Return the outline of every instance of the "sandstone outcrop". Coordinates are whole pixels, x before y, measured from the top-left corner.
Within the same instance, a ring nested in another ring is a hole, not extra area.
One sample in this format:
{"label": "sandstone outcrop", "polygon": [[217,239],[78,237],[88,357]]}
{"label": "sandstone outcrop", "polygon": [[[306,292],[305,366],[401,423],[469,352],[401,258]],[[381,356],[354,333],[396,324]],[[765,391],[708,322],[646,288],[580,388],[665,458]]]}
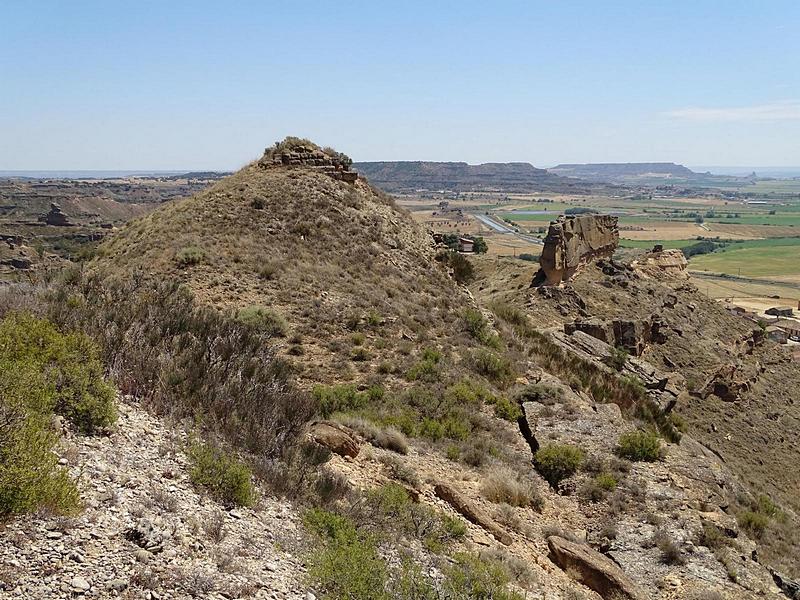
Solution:
{"label": "sandstone outcrop", "polygon": [[320,421],[314,423],[309,427],[308,438],[314,442],[329,449],[330,451],[342,456],[354,457],[358,455],[360,449],[360,445],[355,433],[348,428],[338,423],[331,421]]}
{"label": "sandstone outcrop", "polygon": [[40,216],[38,220],[48,225],[57,226],[72,226],[73,224],[69,220],[67,215],[62,210],[59,205],[55,203],[51,203],[49,212],[44,215]]}
{"label": "sandstone outcrop", "polygon": [[540,269],[535,276],[532,285],[557,285],[569,280],[585,265],[593,261],[611,257],[618,246],[619,241],[618,218],[610,215],[593,215],[589,216],[562,216],[550,224],[540,259]]}
{"label": "sandstone outcrop", "polygon": [[662,246],[656,245],[652,251],[640,257],[635,261],[631,265],[639,275],[645,278],[662,279],[685,279],[689,277],[687,269],[689,263],[682,251],[678,249],[672,249],[664,250]]}
{"label": "sandstone outcrop", "polygon": [[471,522],[481,527],[493,535],[498,541],[507,546],[512,544],[512,537],[505,531],[493,520],[487,515],[475,506],[453,488],[447,484],[440,482],[435,485],[434,490],[437,496],[449,504],[459,513]]}
{"label": "sandstone outcrop", "polygon": [[565,570],[579,573],[582,583],[606,599],[617,598],[623,598],[629,600],[645,600],[650,597],[638,586],[610,559],[586,545],[576,543],[557,536],[552,536],[547,539],[551,559],[560,567]]}
{"label": "sandstone outcrop", "polygon": [[281,167],[305,167],[321,172],[335,179],[352,183],[358,179],[358,173],[349,170],[352,163],[351,159],[344,154],[332,151],[326,151],[312,145],[297,145],[287,149],[267,148],[259,164],[262,168]]}
{"label": "sandstone outcrop", "polygon": [[653,342],[660,343],[666,342],[665,326],[661,318],[657,315],[652,315],[647,319],[617,319],[606,321],[596,318],[585,320],[579,320],[564,325],[565,334],[571,335],[576,331],[581,331],[614,347],[621,347],[634,356],[640,356],[648,344]]}

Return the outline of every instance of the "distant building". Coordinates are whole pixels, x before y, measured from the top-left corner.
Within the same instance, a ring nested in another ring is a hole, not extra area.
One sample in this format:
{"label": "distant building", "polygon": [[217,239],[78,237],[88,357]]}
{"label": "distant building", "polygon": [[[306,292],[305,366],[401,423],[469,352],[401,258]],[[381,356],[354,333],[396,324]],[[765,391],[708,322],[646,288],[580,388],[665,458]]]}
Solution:
{"label": "distant building", "polygon": [[771,307],[765,311],[765,314],[774,316],[779,317],[793,317],[793,309],[790,307]]}
{"label": "distant building", "polygon": [[472,253],[474,250],[474,242],[471,238],[459,237],[459,251],[465,253]]}
{"label": "distant building", "polygon": [[786,332],[782,329],[773,325],[766,327],[765,332],[769,339],[780,344],[786,344],[788,340],[788,336]]}
{"label": "distant building", "polygon": [[780,319],[774,323],[774,327],[776,327],[784,331],[791,338],[796,338],[800,341],[800,321],[792,319]]}

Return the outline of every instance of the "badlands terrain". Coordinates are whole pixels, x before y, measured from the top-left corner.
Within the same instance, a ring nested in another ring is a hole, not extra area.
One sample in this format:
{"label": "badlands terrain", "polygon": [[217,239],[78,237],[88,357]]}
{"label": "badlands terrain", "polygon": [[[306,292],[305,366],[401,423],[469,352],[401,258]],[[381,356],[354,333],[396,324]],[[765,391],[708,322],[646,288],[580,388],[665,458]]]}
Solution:
{"label": "badlands terrain", "polygon": [[[362,171],[343,153],[290,137],[238,172],[220,179],[78,184],[62,197],[22,181],[3,184],[7,252],[0,321],[0,597],[27,598],[587,599],[790,599],[800,595],[796,433],[800,424],[800,372],[790,343],[778,344],[766,323],[733,310],[745,297],[797,309],[796,274],[792,269],[798,193],[759,181],[714,181],[715,187],[651,186],[652,171],[623,170],[626,181],[585,181],[531,167],[427,167],[421,185],[414,169],[370,162]],[[728,304],[714,299],[709,284],[733,286]],[[397,176],[395,198],[372,184]],[[681,251],[704,241],[704,254]]]}

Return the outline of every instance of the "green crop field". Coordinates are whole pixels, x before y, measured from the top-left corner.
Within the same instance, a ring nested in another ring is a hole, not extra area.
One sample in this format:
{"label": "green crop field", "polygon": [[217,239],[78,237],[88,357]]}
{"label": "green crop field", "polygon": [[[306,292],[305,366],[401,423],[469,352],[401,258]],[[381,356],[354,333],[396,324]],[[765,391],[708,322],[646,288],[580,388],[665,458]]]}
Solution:
{"label": "green crop field", "polygon": [[785,280],[800,281],[800,238],[778,238],[774,239],[754,240],[730,244],[714,253],[693,257],[690,261],[690,269],[699,270],[758,278],[780,278]]}

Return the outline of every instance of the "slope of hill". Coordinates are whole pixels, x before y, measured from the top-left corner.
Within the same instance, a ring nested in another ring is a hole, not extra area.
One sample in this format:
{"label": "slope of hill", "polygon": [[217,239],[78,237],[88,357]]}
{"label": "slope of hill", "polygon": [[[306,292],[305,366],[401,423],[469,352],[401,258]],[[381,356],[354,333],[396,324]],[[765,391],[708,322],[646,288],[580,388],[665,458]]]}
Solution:
{"label": "slope of hill", "polygon": [[475,165],[459,162],[401,161],[383,161],[354,163],[354,168],[376,186],[391,192],[410,192],[418,190],[481,191],[538,191],[558,189],[569,190],[581,189],[580,185],[535,167],[528,163],[490,163]]}

